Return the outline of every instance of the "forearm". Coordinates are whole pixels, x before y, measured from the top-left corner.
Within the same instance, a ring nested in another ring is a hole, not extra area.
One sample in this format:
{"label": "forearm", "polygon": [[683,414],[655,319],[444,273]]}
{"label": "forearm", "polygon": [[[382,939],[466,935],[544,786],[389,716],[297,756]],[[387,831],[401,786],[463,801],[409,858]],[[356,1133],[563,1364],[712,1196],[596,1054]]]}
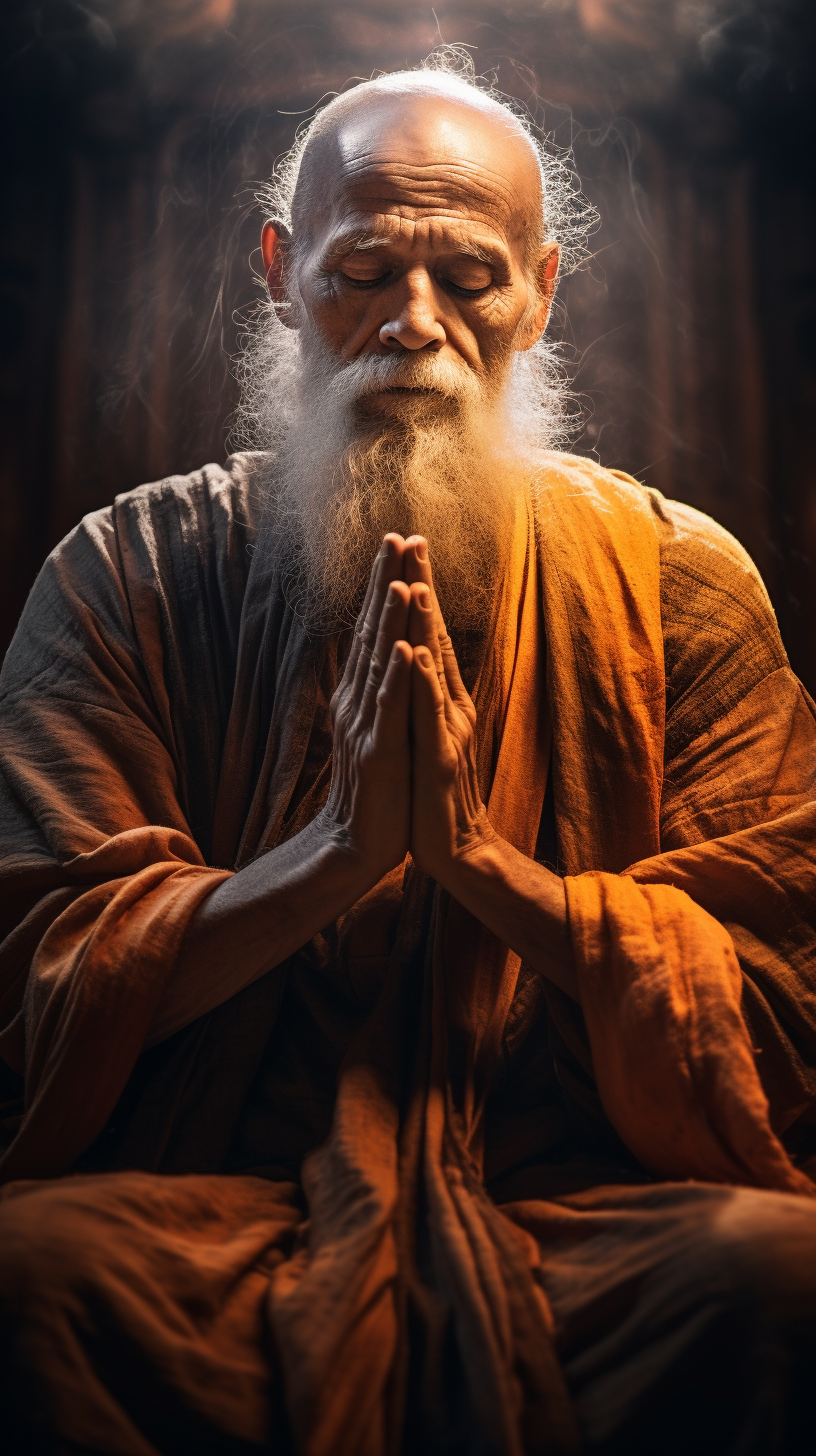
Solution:
{"label": "forearm", "polygon": [[560,878],[524,855],[497,835],[490,835],[466,854],[451,861],[440,881],[458,901],[526,962],[576,1001],[580,996],[569,936],[564,888]]}
{"label": "forearm", "polygon": [[348,909],[376,882],[376,874],[320,816],[292,839],[265,854],[217,886],[202,903],[189,923],[182,946],[145,1045],[154,1045],[233,996],[280,963]]}

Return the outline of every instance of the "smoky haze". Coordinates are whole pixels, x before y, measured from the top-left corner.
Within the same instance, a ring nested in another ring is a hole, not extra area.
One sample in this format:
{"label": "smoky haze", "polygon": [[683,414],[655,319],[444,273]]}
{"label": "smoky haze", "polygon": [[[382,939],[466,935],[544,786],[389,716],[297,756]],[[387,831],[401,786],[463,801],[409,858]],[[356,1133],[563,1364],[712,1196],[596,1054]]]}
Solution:
{"label": "smoky haze", "polygon": [[558,147],[572,147],[584,190],[603,218],[587,266],[562,286],[555,325],[583,412],[577,447],[709,512],[741,538],[765,573],[796,668],[815,689],[816,472],[806,436],[816,394],[813,148],[816,114],[808,80],[814,52],[814,6],[796,3],[667,3],[663,0],[537,0],[512,4],[276,3],[272,0],[114,0],[83,4],[7,4],[4,14],[4,225],[0,261],[4,322],[0,390],[3,430],[0,626],[5,644],[43,554],[85,513],[139,482],[222,458],[236,390],[230,367],[245,311],[258,296],[255,190],[317,102],[364,76],[420,61],[440,41],[470,46],[476,68],[521,102]]}

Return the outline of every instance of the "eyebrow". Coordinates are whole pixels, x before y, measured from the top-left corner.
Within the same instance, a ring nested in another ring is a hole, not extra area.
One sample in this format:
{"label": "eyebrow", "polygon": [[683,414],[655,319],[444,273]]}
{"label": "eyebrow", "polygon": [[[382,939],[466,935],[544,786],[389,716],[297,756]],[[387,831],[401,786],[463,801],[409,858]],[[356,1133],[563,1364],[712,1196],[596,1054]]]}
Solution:
{"label": "eyebrow", "polygon": [[[396,239],[388,235],[374,235],[361,231],[348,233],[337,238],[325,249],[321,261],[323,266],[337,259],[350,257],[353,253],[363,253],[394,246]],[[505,250],[498,245],[483,245],[471,240],[463,240],[452,245],[450,251],[462,256],[471,257],[489,266],[506,265],[507,257]]]}

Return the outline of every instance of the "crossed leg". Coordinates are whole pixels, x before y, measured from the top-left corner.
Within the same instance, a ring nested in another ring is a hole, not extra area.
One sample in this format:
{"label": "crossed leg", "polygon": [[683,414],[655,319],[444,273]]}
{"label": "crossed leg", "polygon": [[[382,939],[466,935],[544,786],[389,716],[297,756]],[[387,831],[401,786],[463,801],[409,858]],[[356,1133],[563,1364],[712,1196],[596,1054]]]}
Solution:
{"label": "crossed leg", "polygon": [[546,1203],[523,1203],[505,1209],[535,1235],[542,1250],[544,1280],[556,1321],[559,1349],[588,1454],[595,1456],[682,1456],[796,1456],[813,1446],[813,1394],[816,1365],[816,1202],[795,1195],[700,1184],[657,1183],[644,1186],[599,1188]]}
{"label": "crossed leg", "polygon": [[0,1402],[4,1448],[18,1456],[90,1451],[110,1456],[241,1456],[250,1452],[287,1450],[279,1377],[266,1312],[270,1275],[289,1253],[302,1215],[293,1186],[250,1177],[191,1176],[169,1177],[129,1172],[9,1185],[0,1201]]}

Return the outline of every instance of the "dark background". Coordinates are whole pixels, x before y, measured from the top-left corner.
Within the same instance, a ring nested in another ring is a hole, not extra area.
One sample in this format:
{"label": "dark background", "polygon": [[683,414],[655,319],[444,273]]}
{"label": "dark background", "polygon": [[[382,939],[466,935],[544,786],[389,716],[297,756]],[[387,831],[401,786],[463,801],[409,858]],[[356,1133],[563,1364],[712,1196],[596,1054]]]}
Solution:
{"label": "dark background", "polygon": [[577,447],[711,513],[742,540],[765,575],[794,667],[816,692],[816,464],[812,441],[816,384],[815,4],[788,0],[522,0],[518,3],[395,4],[390,0],[337,4],[311,0],[54,0],[39,5],[3,0],[3,45],[0,419],[0,651],[4,650],[42,557],[83,514],[140,482],[221,458],[235,391],[229,364],[241,326],[235,315],[258,295],[251,268],[260,230],[252,190],[291,141],[298,114],[354,78],[418,61],[440,40],[470,44],[479,72],[496,71],[502,88],[523,100],[561,145],[572,144],[586,193],[603,215],[589,267],[563,284],[558,326],[587,416]]}

